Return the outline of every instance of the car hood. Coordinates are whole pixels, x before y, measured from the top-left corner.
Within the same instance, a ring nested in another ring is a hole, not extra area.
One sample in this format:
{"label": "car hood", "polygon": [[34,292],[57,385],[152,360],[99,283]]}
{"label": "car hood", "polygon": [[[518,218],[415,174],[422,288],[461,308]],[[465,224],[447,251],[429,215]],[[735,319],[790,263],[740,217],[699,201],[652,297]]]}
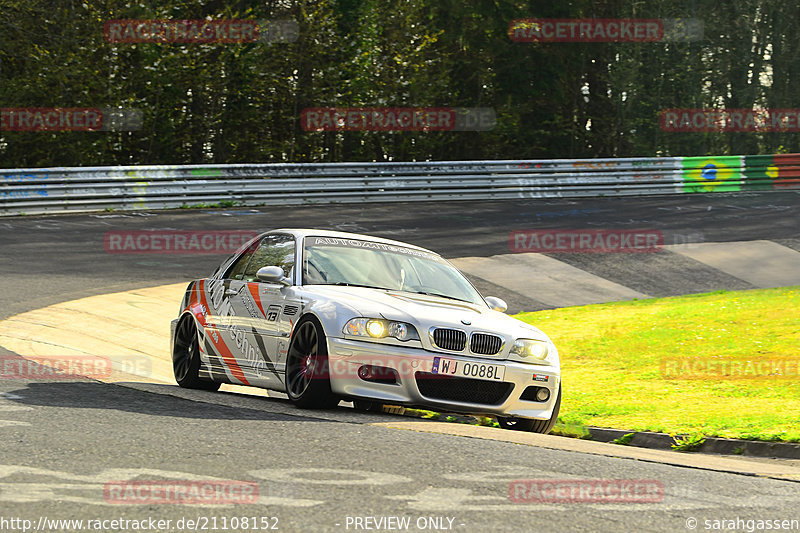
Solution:
{"label": "car hood", "polygon": [[471,331],[494,332],[505,336],[522,337],[548,341],[548,337],[539,329],[499,312],[489,309],[485,304],[474,304],[441,297],[398,291],[358,287],[313,285],[304,287],[306,291],[323,299],[335,301],[354,309],[360,316],[386,319],[411,323],[420,328],[420,334],[432,327],[454,327]]}

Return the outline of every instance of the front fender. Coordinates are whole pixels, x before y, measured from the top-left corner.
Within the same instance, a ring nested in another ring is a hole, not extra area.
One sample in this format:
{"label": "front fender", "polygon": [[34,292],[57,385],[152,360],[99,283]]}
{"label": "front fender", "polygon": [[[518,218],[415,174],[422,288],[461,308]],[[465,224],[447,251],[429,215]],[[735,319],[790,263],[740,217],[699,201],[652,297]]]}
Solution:
{"label": "front fender", "polygon": [[343,338],[342,332],[346,323],[351,319],[362,315],[355,308],[349,305],[331,300],[316,300],[304,308],[304,316],[311,314],[316,317],[322,325],[324,334],[328,337]]}

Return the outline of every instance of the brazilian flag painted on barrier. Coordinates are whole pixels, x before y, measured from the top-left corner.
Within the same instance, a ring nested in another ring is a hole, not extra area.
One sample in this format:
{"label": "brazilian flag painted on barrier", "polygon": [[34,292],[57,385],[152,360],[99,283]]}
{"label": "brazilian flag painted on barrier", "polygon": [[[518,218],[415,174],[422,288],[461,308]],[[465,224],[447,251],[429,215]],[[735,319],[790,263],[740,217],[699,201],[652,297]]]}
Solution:
{"label": "brazilian flag painted on barrier", "polygon": [[728,192],[742,190],[742,166],[743,162],[741,156],[703,156],[701,157],[684,157],[682,161],[684,186],[684,192]]}

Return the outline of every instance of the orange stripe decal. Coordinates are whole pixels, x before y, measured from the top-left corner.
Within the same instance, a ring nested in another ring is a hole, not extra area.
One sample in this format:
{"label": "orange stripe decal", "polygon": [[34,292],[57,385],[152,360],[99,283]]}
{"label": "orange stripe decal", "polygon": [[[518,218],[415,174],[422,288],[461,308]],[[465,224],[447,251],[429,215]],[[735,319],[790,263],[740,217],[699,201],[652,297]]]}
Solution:
{"label": "orange stripe decal", "polygon": [[[245,376],[241,368],[236,361],[230,350],[222,338],[221,332],[217,329],[216,324],[211,323],[207,323],[202,326],[205,328],[211,327],[217,331],[217,335],[209,335],[212,343],[230,370],[233,377],[245,385],[250,385]],[[207,311],[210,311],[205,293],[205,280],[201,280],[199,289],[200,303]]]}
{"label": "orange stripe decal", "polygon": [[262,314],[262,318],[266,318],[266,313],[264,309],[260,300],[259,293],[258,289],[259,289],[258,285],[253,283],[247,283],[247,287],[252,297]]}

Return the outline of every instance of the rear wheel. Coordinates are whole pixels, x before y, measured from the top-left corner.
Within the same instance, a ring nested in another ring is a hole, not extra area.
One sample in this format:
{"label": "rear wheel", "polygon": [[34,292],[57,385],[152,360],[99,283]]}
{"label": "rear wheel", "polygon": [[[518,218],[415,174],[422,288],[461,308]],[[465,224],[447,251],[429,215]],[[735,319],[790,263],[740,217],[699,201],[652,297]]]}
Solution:
{"label": "rear wheel", "polygon": [[339,400],[331,391],[329,378],[330,374],[327,353],[327,345],[321,324],[313,317],[305,318],[296,326],[288,352],[285,375],[287,394],[292,402],[300,408],[319,409],[332,408],[338,404]]}
{"label": "rear wheel", "polygon": [[496,417],[501,428],[520,431],[528,431],[537,433],[546,434],[550,432],[556,423],[560,409],[561,397],[561,387],[559,384],[559,390],[552,414],[550,418],[546,420],[527,419],[514,417]]}
{"label": "rear wheel", "polygon": [[176,332],[173,352],[172,356],[174,377],[179,386],[185,388],[215,391],[219,389],[220,383],[199,377],[200,359],[199,343],[196,326],[194,320],[191,316],[187,315],[179,322]]}

